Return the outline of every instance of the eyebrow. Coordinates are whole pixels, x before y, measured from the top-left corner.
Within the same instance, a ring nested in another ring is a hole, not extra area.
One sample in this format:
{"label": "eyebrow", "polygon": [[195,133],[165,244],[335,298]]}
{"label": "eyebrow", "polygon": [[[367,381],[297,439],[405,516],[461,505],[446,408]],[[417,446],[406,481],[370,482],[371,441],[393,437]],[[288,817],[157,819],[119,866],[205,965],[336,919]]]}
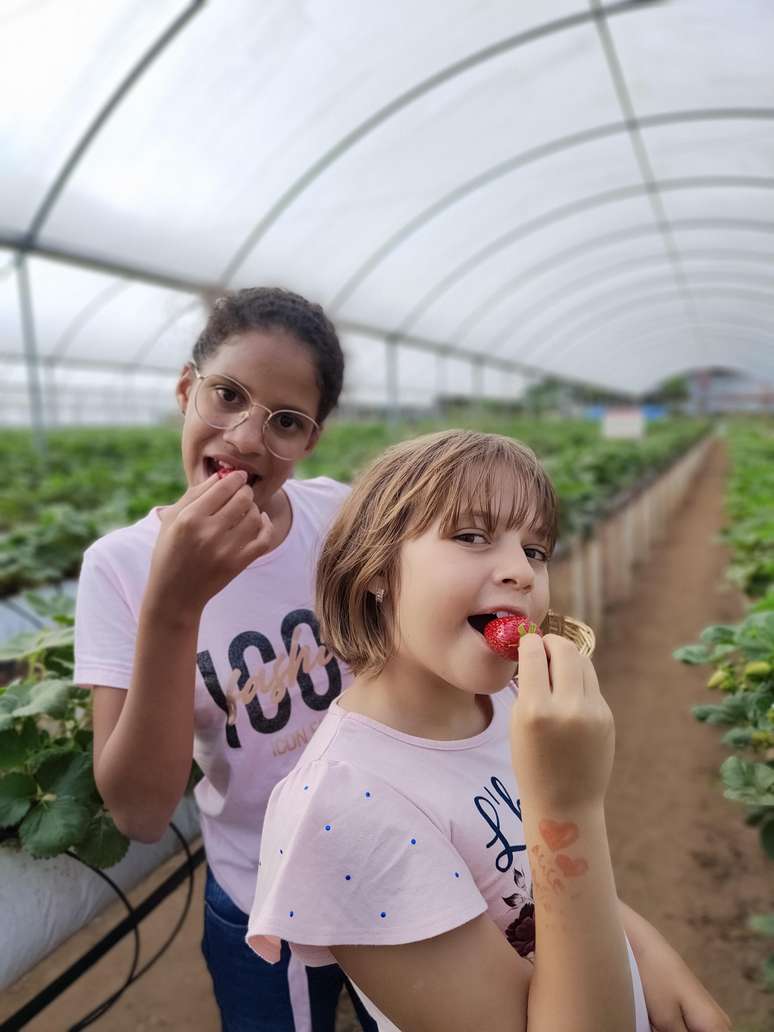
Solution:
{"label": "eyebrow", "polygon": [[[479,521],[485,523],[489,521],[491,515],[489,512],[478,510],[462,511],[456,521],[458,526],[462,526],[468,521],[474,522]],[[538,542],[548,548],[548,536],[535,527],[538,521],[537,519],[531,524],[524,524],[521,529],[526,529],[527,534],[534,534]]]}

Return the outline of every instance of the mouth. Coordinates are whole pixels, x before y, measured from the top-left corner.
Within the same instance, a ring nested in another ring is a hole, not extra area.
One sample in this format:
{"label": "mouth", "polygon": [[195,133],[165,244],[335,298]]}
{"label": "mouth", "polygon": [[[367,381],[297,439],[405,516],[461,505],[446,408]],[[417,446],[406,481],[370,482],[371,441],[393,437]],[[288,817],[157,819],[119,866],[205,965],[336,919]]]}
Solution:
{"label": "mouth", "polygon": [[467,618],[468,624],[482,636],[487,624],[496,619],[501,617],[514,616],[519,616],[526,617],[527,615],[523,610],[515,608],[505,608],[473,614]]}
{"label": "mouth", "polygon": [[204,456],[204,465],[206,477],[209,478],[212,474],[217,473],[220,478],[235,470],[243,470],[248,474],[247,485],[252,487],[257,482],[263,479],[261,476],[247,467],[245,465],[212,456]]}

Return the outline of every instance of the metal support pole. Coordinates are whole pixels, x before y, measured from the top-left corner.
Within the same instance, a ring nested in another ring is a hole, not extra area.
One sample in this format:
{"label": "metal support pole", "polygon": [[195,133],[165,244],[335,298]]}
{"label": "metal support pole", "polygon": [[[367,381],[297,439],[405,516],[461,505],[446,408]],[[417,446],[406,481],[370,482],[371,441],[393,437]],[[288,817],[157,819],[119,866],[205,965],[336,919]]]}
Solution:
{"label": "metal support pole", "polygon": [[387,420],[390,425],[396,426],[401,422],[398,374],[398,347],[395,338],[389,336],[385,341],[386,377],[387,399],[388,408]]}
{"label": "metal support pole", "polygon": [[483,409],[483,398],[484,392],[483,375],[484,365],[482,360],[477,358],[473,360],[471,364],[472,396],[472,408],[477,413],[481,413]]}
{"label": "metal support pole", "polygon": [[26,254],[18,253],[15,257],[22,331],[25,355],[30,412],[34,444],[40,456],[45,458],[47,451],[44,422],[44,412],[37,352],[34,315]]}
{"label": "metal support pole", "polygon": [[474,399],[479,403],[483,396],[483,360],[477,359],[471,363],[472,379],[472,391]]}
{"label": "metal support pole", "polygon": [[436,387],[435,385],[436,405],[436,409],[439,415],[442,415],[444,410],[446,390],[446,356],[441,350],[436,353],[435,369]]}

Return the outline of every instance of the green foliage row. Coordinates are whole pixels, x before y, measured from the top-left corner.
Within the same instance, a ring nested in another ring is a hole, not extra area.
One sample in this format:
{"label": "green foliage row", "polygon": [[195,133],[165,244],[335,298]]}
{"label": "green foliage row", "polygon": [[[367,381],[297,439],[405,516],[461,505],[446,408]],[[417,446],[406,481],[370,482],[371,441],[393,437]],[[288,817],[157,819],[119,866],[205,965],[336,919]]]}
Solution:
{"label": "green foliage row", "polygon": [[[727,498],[729,523],[723,534],[732,552],[728,575],[751,599],[746,617],[737,625],[716,625],[704,628],[698,643],[677,649],[675,658],[689,664],[707,664],[714,668],[706,685],[723,696],[718,703],[698,705],[692,710],[697,720],[727,728],[721,740],[734,752],[719,767],[725,797],[747,806],[747,822],[759,828],[761,847],[774,860],[774,423],[760,422],[732,424],[727,433],[731,468]],[[749,923],[756,930],[774,937],[774,914],[754,916]],[[774,991],[774,954],[767,961],[764,976],[767,986]]]}
{"label": "green foliage row", "polygon": [[[23,431],[6,432],[0,445],[0,459],[6,472],[0,491],[0,597],[76,575],[84,549],[103,533],[141,518],[152,506],[169,503],[184,493],[185,483],[181,466],[179,433],[175,428],[74,429],[49,433],[46,457],[36,454],[31,435]],[[581,421],[519,420],[484,412],[475,416],[470,411],[454,414],[446,421],[403,424],[396,428],[383,423],[351,423],[332,420],[314,453],[297,468],[301,477],[328,475],[347,483],[371,459],[396,440],[449,425],[468,425],[517,437],[531,446],[545,463],[557,489],[561,504],[562,534],[586,530],[627,489],[663,468],[707,430],[700,421],[672,420],[654,424],[642,442],[602,440],[598,425]]]}

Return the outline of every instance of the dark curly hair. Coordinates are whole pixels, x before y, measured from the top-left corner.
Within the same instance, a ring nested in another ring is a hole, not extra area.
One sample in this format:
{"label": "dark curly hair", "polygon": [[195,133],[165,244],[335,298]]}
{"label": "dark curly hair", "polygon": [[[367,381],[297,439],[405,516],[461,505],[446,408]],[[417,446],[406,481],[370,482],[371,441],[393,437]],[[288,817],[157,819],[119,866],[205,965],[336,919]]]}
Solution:
{"label": "dark curly hair", "polygon": [[206,325],[195,344],[192,357],[198,366],[217,353],[224,342],[233,335],[253,330],[282,329],[294,337],[309,350],[316,366],[320,400],[317,417],[321,424],[337,404],[343,383],[344,357],[335,327],[320,306],[289,290],[273,287],[253,287],[226,294],[216,300]]}

